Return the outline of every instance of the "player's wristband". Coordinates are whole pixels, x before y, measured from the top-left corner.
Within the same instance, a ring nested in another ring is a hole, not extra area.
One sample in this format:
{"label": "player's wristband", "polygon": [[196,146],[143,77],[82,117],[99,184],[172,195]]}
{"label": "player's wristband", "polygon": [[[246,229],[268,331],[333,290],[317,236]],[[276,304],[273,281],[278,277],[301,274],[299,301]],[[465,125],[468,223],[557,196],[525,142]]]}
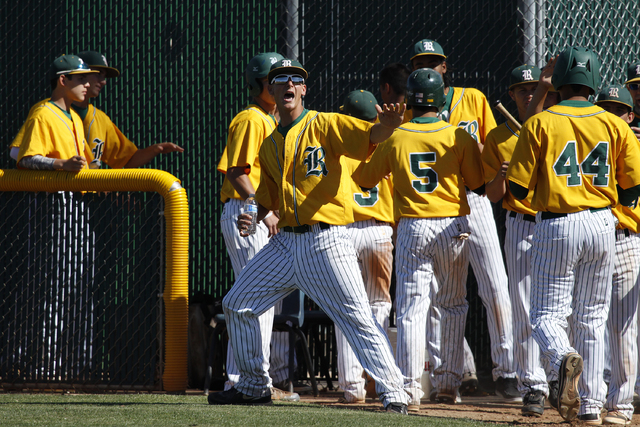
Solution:
{"label": "player's wristband", "polygon": [[267,215],[263,218],[263,220],[269,218],[271,215],[272,217],[273,211],[269,211]]}

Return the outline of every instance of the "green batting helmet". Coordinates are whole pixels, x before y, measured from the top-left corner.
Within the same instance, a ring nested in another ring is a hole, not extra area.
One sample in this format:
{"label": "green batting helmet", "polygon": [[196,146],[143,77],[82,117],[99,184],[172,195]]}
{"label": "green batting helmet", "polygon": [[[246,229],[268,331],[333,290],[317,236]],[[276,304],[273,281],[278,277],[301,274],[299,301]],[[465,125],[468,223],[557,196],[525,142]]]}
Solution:
{"label": "green batting helmet", "polygon": [[255,56],[249,61],[245,70],[245,77],[249,91],[249,94],[254,97],[259,96],[262,91],[262,84],[260,80],[268,75],[271,66],[284,58],[282,55],[274,52],[270,52],[266,53],[262,53]]}
{"label": "green batting helmet", "polygon": [[564,85],[571,84],[583,85],[588,87],[595,93],[601,82],[601,78],[599,72],[601,64],[596,54],[592,51],[582,47],[567,47],[559,56],[556,63],[552,77],[552,84],[557,89]]}
{"label": "green batting helmet", "polygon": [[446,103],[446,98],[444,92],[444,83],[440,74],[434,70],[429,68],[422,68],[412,72],[407,81],[407,104],[413,106],[436,107],[440,112]]}

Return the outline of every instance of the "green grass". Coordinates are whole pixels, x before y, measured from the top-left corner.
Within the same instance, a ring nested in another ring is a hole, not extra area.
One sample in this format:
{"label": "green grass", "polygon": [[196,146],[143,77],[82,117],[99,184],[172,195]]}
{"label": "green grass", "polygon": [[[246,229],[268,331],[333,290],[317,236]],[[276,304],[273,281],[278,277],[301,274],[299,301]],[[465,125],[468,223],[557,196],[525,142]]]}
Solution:
{"label": "green grass", "polygon": [[205,396],[153,394],[132,394],[106,395],[84,394],[0,394],[0,426],[175,426],[195,427],[212,426],[255,426],[259,427],[312,426],[330,427],[334,426],[367,427],[402,425],[402,427],[423,426],[489,426],[490,424],[476,421],[432,418],[421,416],[402,416],[381,412],[340,409],[300,403],[277,403],[270,407],[208,406]]}

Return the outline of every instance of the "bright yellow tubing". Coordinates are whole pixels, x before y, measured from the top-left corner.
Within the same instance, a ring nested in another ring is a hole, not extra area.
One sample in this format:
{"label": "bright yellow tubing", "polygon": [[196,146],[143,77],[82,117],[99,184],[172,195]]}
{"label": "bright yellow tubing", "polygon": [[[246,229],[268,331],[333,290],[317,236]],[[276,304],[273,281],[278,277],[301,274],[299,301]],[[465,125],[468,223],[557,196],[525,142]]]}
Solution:
{"label": "bright yellow tubing", "polygon": [[157,192],[165,199],[166,239],[166,283],[163,295],[165,306],[165,352],[163,378],[163,389],[167,391],[184,391],[187,387],[188,290],[189,236],[189,214],[187,196],[178,179],[167,172],[151,169],[103,170],[88,170],[77,173],[44,171],[0,170],[0,191],[30,192],[83,191],[108,192],[123,191]]}

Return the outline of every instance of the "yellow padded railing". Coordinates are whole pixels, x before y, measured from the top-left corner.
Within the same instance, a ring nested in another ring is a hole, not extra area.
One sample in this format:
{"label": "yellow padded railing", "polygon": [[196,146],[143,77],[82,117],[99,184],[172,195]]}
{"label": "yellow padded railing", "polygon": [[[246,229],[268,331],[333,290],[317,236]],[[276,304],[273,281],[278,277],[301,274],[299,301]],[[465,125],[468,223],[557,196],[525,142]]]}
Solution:
{"label": "yellow padded railing", "polygon": [[157,192],[165,199],[166,238],[166,281],[163,297],[165,305],[165,359],[163,377],[163,388],[167,391],[184,391],[187,387],[188,290],[189,244],[189,212],[186,192],[177,178],[167,172],[151,169],[129,169],[125,170],[88,170],[77,173],[42,171],[8,170],[0,170],[0,191],[32,192],[85,191],[108,192],[112,191],[143,192]]}

